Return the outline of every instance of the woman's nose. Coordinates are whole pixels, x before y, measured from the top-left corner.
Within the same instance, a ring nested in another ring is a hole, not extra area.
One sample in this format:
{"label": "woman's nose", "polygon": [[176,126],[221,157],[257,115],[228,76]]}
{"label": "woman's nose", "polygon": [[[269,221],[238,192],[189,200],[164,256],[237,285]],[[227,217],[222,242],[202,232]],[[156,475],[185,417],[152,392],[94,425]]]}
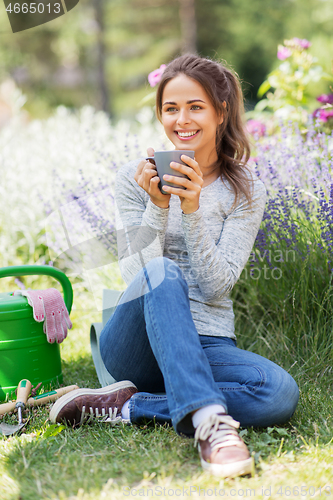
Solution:
{"label": "woman's nose", "polygon": [[180,111],[178,115],[178,119],[177,121],[179,125],[182,125],[187,124],[191,121],[190,118],[188,111],[185,109],[180,109]]}

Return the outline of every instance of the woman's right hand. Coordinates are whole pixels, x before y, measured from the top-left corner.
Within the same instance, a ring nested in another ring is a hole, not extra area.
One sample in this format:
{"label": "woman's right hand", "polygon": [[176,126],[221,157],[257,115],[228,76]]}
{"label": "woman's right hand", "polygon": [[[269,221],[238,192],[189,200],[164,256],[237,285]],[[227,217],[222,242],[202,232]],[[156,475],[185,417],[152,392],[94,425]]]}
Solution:
{"label": "woman's right hand", "polygon": [[[156,166],[150,162],[146,160],[142,160],[139,164],[135,173],[134,178],[138,185],[148,193],[152,202],[157,206],[161,208],[168,208],[169,206],[170,195],[163,195],[158,186],[160,181],[157,173]],[[154,156],[154,148],[147,148],[147,156]]]}

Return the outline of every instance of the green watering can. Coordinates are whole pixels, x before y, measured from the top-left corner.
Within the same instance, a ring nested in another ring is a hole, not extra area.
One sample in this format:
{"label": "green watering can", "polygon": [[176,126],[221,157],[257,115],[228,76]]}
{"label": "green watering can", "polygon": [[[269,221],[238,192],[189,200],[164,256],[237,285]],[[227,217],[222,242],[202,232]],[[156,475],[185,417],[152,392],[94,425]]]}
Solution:
{"label": "green watering can", "polygon": [[[34,320],[32,308],[25,297],[11,293],[0,293],[0,401],[5,400],[7,396],[13,393],[22,379],[29,379],[34,386],[40,382],[44,385],[59,384],[63,382],[61,367],[60,347],[57,343],[49,344],[43,330],[43,323],[39,323]],[[64,295],[64,301],[70,314],[73,300],[73,291],[70,281],[62,271],[47,265],[27,265],[0,268],[0,278],[14,276],[37,275],[47,275],[53,277],[61,284]]]}

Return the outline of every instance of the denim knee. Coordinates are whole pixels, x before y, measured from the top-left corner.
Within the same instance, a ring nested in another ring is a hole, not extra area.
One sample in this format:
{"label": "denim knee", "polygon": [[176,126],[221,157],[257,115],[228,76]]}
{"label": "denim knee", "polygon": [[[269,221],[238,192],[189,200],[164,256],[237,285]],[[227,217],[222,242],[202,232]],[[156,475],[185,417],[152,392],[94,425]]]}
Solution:
{"label": "denim knee", "polygon": [[166,257],[156,257],[148,262],[145,266],[148,272],[153,272],[158,273],[162,272],[166,273],[170,271],[171,268],[175,268],[173,272],[179,273],[182,276],[182,272],[177,263]]}
{"label": "denim knee", "polygon": [[187,288],[187,283],[184,276],[182,271],[179,266],[175,262],[168,258],[164,257],[157,257],[148,262],[145,267],[147,280],[152,284],[152,290],[167,280],[170,281],[179,281]]}
{"label": "denim knee", "polygon": [[271,414],[275,415],[274,420],[274,424],[283,424],[289,420],[295,412],[299,398],[299,390],[297,384],[290,374],[289,374],[281,368],[280,372],[273,382],[272,390],[270,395],[270,399],[266,402]]}

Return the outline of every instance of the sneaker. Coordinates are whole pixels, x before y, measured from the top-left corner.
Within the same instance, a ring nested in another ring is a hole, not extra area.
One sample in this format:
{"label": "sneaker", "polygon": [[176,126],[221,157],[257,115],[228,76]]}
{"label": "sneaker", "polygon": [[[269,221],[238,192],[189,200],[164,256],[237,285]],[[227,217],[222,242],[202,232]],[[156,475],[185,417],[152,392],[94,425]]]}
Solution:
{"label": "sneaker", "polygon": [[91,418],[97,418],[104,422],[115,424],[119,422],[130,423],[129,420],[122,419],[121,410],[125,402],[134,394],[138,392],[136,387],[131,381],[123,381],[98,389],[78,389],[64,395],[57,400],[51,409],[49,420],[54,423],[60,422],[69,424],[75,427],[80,425]]}
{"label": "sneaker", "polygon": [[251,474],[253,461],[245,444],[238,434],[239,422],[235,421],[231,416],[223,414],[213,414],[199,425],[195,432],[195,445],[198,444],[198,448],[201,459],[202,467],[207,471],[215,475],[223,478]]}

